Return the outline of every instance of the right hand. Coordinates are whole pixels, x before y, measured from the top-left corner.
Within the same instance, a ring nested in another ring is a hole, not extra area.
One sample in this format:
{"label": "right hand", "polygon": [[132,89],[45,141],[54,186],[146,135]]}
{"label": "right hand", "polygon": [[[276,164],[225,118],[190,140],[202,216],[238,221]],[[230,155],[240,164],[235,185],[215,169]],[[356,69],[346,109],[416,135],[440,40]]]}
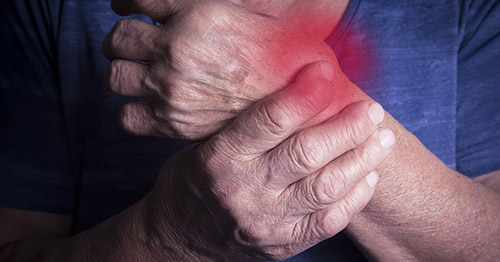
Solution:
{"label": "right hand", "polygon": [[312,1],[294,0],[270,0],[266,1],[258,0],[229,0],[235,3],[255,12],[277,17],[286,21],[306,34],[310,35],[311,37],[325,40],[330,36],[337,26],[346,10],[350,0],[316,0]]}
{"label": "right hand", "polygon": [[333,91],[329,82],[322,74],[322,63],[308,65],[297,77],[295,83],[267,97],[242,114],[230,125],[209,140],[186,148],[167,161],[153,190],[146,200],[147,205],[145,217],[149,227],[150,244],[157,247],[158,255],[178,261],[237,261],[286,259],[343,230],[352,218],[368,203],[373,194],[377,176],[375,169],[390,153],[392,147],[384,148],[384,133],[391,140],[391,131],[379,129],[378,125],[383,119],[383,110],[377,103],[365,101],[350,105],[338,115],[319,125],[297,132],[298,128],[324,110],[329,104]]}
{"label": "right hand", "polygon": [[[352,84],[342,72],[330,47],[320,39],[314,38],[281,19],[257,13],[227,1],[188,0],[112,0],[112,6],[118,14],[142,13],[166,24],[158,26],[132,19],[125,19],[118,21],[103,42],[103,50],[106,57],[112,61],[105,74],[107,86],[111,91],[121,95],[145,97],[151,99],[151,103],[137,102],[124,105],[120,119],[125,130],[138,135],[166,136],[188,140],[203,140],[218,132],[244,111],[261,99],[289,84],[304,66],[317,60],[330,61],[334,67],[333,87],[336,91],[328,113],[336,114],[348,104],[363,99],[368,99],[364,93]],[[147,65],[136,61],[147,61]]]}

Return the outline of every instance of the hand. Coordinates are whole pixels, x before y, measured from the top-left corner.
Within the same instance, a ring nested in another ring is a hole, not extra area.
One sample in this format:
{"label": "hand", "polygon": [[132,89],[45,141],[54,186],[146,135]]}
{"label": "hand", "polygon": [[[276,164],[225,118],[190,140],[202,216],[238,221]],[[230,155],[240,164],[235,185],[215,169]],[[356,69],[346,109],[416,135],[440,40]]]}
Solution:
{"label": "hand", "polygon": [[338,115],[319,125],[294,133],[297,128],[321,112],[328,106],[333,93],[329,81],[320,73],[328,64],[314,63],[297,76],[296,82],[264,99],[245,112],[226,128],[205,142],[193,145],[177,154],[166,163],[154,189],[148,197],[147,219],[151,224],[149,235],[160,251],[171,256],[171,246],[184,246],[178,257],[172,257],[177,261],[236,261],[284,259],[336,234],[346,226],[352,217],[366,205],[372,196],[377,178],[375,168],[389,155],[394,138],[389,130],[379,130],[378,125],[384,117],[384,111],[377,103],[365,101],[350,105]]}
{"label": "hand", "polygon": [[[152,103],[128,103],[122,110],[121,122],[125,129],[135,134],[176,137],[188,140],[200,140],[215,134],[242,112],[261,99],[290,83],[296,73],[307,64],[319,60],[330,61],[334,66],[335,109],[330,112],[329,117],[354,100],[357,94],[363,93],[353,86],[341,71],[330,48],[320,39],[312,39],[278,18],[258,14],[226,1],[152,1],[125,0],[112,2],[113,9],[120,14],[142,13],[166,24],[157,26],[131,19],[119,20],[103,42],[104,55],[113,61],[104,76],[110,90],[121,95],[140,96],[152,99]],[[135,62],[137,60],[146,61],[147,64]]]}

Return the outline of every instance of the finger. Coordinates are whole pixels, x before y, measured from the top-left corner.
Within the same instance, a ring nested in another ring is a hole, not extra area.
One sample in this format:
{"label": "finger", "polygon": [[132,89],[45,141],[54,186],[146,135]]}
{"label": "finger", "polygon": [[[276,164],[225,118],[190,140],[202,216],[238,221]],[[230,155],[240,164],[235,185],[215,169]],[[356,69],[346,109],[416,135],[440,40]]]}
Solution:
{"label": "finger", "polygon": [[178,0],[166,0],[168,1],[160,0],[111,0],[111,7],[115,13],[121,15],[126,16],[134,14],[143,14],[152,18],[157,21],[164,22],[172,15],[179,11],[183,6],[185,4],[185,0],[180,1]]}
{"label": "finger", "polygon": [[282,203],[287,203],[287,208],[283,208],[293,215],[299,216],[323,209],[345,197],[349,191],[350,191],[365,178],[370,179],[367,175],[378,167],[389,155],[392,150],[395,139],[392,131],[385,129],[381,129],[374,133],[366,142],[334,160],[318,172],[312,175],[308,176],[287,188],[281,193]]}
{"label": "finger", "polygon": [[124,130],[135,135],[150,136],[168,136],[172,134],[171,130],[166,130],[169,128],[162,125],[162,130],[159,130],[157,120],[155,116],[153,107],[150,103],[140,102],[131,102],[133,103],[128,103],[123,106],[120,115],[120,124]]}
{"label": "finger", "polygon": [[[319,113],[327,107],[330,102],[330,98],[332,95],[332,89],[330,84],[332,67],[326,62],[319,62],[306,66],[298,75],[297,82],[267,97],[248,110],[235,120],[232,124],[208,141],[207,146],[221,147],[217,145],[224,145],[224,151],[228,154],[235,156],[255,157],[275,147],[289,136],[301,125]],[[323,74],[322,67],[327,67],[326,71],[328,75]],[[309,79],[305,82],[301,79]]]}
{"label": "finger", "polygon": [[316,243],[335,235],[345,228],[355,215],[357,214],[368,204],[372,197],[374,192],[374,188],[378,180],[378,174],[374,171],[368,180],[362,180],[345,198],[326,208],[310,214],[302,218],[296,225],[293,232],[295,239],[298,239],[304,243]]}
{"label": "finger", "polygon": [[103,52],[106,58],[111,60],[116,59],[121,59],[145,61],[150,61],[154,59],[154,51],[156,47],[155,42],[162,33],[161,29],[157,26],[135,19],[122,19],[117,22],[109,33],[108,33],[103,41]]}
{"label": "finger", "polygon": [[346,108],[338,115],[323,124],[304,130],[290,138],[275,149],[266,155],[266,159],[272,167],[283,172],[270,177],[270,183],[278,188],[282,189],[325,166],[329,162],[366,141],[375,131],[379,123],[383,120],[384,112],[381,106],[377,103],[370,101],[362,101],[350,105]]}
{"label": "finger", "polygon": [[113,60],[107,68],[105,69],[104,74],[105,87],[114,93],[126,96],[137,96],[149,98],[154,94],[153,84],[148,76],[148,66],[143,64],[126,60]]}

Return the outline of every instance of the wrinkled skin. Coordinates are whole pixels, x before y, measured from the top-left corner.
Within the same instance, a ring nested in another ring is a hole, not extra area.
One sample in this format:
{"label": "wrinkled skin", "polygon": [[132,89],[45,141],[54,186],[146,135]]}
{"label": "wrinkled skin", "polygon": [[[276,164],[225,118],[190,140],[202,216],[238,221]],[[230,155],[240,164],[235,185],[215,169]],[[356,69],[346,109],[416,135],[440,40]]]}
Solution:
{"label": "wrinkled skin", "polygon": [[[148,197],[147,216],[150,223],[148,235],[165,255],[175,261],[242,261],[286,259],[337,233],[345,227],[353,216],[367,204],[373,194],[373,183],[377,176],[373,171],[389,154],[392,149],[383,147],[379,139],[381,132],[388,132],[377,128],[383,117],[383,109],[375,103],[367,101],[351,104],[337,116],[317,126],[295,133],[297,128],[325,110],[333,93],[327,80],[321,76],[320,63],[308,67],[299,76],[296,83],[262,100],[240,116],[226,128],[205,142],[192,145],[169,159],[163,168],[154,190]],[[171,251],[180,246],[184,249],[180,254]]]}
{"label": "wrinkled skin", "polygon": [[[338,66],[333,52],[323,41],[305,34],[279,18],[260,14],[226,1],[157,1],[153,8],[147,5],[155,1],[114,1],[113,7],[119,14],[144,13],[166,24],[160,27],[130,19],[118,21],[103,43],[104,54],[113,61],[104,76],[109,90],[121,95],[140,96],[152,99],[152,103],[128,103],[122,110],[121,123],[125,129],[135,134],[175,137],[187,140],[202,140],[218,132],[238,115],[257,101],[287,85],[302,67],[317,60],[327,60],[334,65],[334,78],[332,82],[335,93],[329,111],[313,123],[317,123],[338,112],[349,103],[368,98],[346,78]],[[138,63],[134,60],[146,61],[147,65]]]}
{"label": "wrinkled skin", "polygon": [[[382,125],[395,131],[398,142],[390,159],[377,167],[382,176],[376,196],[367,208],[351,222],[350,231],[358,243],[375,259],[383,261],[476,260],[480,258],[484,261],[493,260],[498,257],[498,233],[491,228],[499,228],[494,218],[498,216],[498,195],[449,168],[429,151],[407,130],[389,115]],[[318,52],[322,47],[316,48],[314,39],[306,37],[311,48],[294,41],[301,48],[295,49],[287,47],[296,58],[307,58],[294,60],[282,67],[273,68],[272,54],[262,57],[256,55],[249,74],[259,73],[265,78],[257,78],[261,84],[251,83],[247,85],[255,90],[256,97],[276,89],[273,82],[264,90],[267,80],[277,79],[286,82],[287,77],[295,73],[294,68],[302,68],[292,62],[307,62],[311,52]],[[334,95],[329,106],[304,126],[320,123],[347,105],[360,99],[370,100],[344,78],[337,65],[335,68]],[[252,20],[253,14],[243,11],[243,15],[229,25],[222,27],[229,36],[241,26],[240,20],[248,22],[254,20],[257,27],[243,27],[245,33],[260,32],[255,39],[250,38],[245,41],[235,41],[236,46],[263,40],[264,49],[270,46],[281,46],[278,41],[284,35],[301,35],[291,29],[273,38],[266,38],[266,32],[281,27],[274,27],[273,20],[290,27],[278,19],[257,19]],[[167,13],[175,18],[181,9],[188,11],[189,7],[167,12],[165,8],[159,8],[155,11],[145,6],[154,4],[166,6],[175,4],[188,7],[193,1],[146,0],[129,9],[129,13],[143,13],[161,21],[161,14]],[[161,130],[166,122],[154,122],[161,119],[171,121],[168,117],[145,120],[142,124],[139,116],[146,110],[126,110],[124,122],[138,124],[129,130],[137,133],[148,134],[152,130]],[[193,130],[179,128],[174,132],[155,132],[161,135],[200,138],[204,135],[210,136],[213,130],[209,129],[192,136]],[[231,49],[232,37],[227,37],[219,42],[223,44],[213,57],[213,62],[224,59]],[[225,87],[233,88],[225,94],[242,94],[238,85],[229,84]],[[159,106],[152,104],[151,110],[162,116],[171,114],[168,110],[162,112]],[[204,79],[202,67],[197,64],[190,68],[199,73],[200,79]],[[142,89],[140,84],[129,85],[129,94]],[[329,54],[323,58],[316,58],[336,64],[333,56]],[[211,23],[199,24],[203,32],[209,32]],[[465,250],[462,243],[476,243],[476,248]],[[209,15],[207,21],[220,21],[217,16]],[[156,78],[162,78],[161,70],[152,74]],[[449,241],[451,235],[463,241]],[[213,112],[214,104],[208,104],[208,111]],[[282,74],[278,73],[284,68],[292,71]],[[232,8],[227,6],[226,14],[231,14]],[[184,114],[190,121],[197,118]],[[203,127],[197,121],[192,127]],[[211,2],[215,5],[225,5],[221,2]],[[244,104],[241,108],[253,104],[250,99],[248,105]],[[268,21],[264,26],[258,21]],[[217,112],[214,119],[221,119]],[[238,100],[230,97],[228,101]],[[477,217],[478,209],[482,215]],[[123,2],[135,2],[131,0]],[[468,217],[473,219],[462,219]]]}
{"label": "wrinkled skin", "polygon": [[[226,261],[283,259],[294,255],[337,233],[347,225],[352,217],[366,205],[373,193],[373,188],[367,183],[377,176],[373,171],[388,155],[391,149],[381,146],[378,121],[372,122],[367,112],[372,102],[351,103],[366,98],[342,73],[331,50],[322,40],[310,37],[277,18],[253,12],[228,2],[218,1],[159,1],[154,8],[147,7],[150,1],[123,1],[112,6],[120,14],[144,13],[165,24],[156,26],[129,19],[119,21],[104,41],[104,53],[112,62],[106,73],[108,88],[117,94],[150,98],[152,103],[130,103],[124,107],[121,120],[125,129],[135,134],[176,137],[188,140],[209,140],[191,146],[167,161],[148,200],[147,217],[149,234],[159,246],[158,250],[174,250],[176,245],[185,248],[181,255],[175,252],[165,252],[165,256],[177,261]],[[282,89],[295,79],[295,84]],[[330,62],[312,63],[320,59]],[[146,65],[134,60],[147,61]],[[305,65],[304,72],[296,76]]]}

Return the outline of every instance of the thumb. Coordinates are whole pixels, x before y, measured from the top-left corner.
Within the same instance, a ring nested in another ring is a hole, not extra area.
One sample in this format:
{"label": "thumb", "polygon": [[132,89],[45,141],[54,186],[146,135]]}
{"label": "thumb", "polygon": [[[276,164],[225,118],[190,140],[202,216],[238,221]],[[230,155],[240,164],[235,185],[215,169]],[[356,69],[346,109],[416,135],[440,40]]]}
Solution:
{"label": "thumb", "polygon": [[212,145],[221,150],[230,150],[225,154],[253,156],[259,155],[275,147],[285,140],[301,126],[324,110],[329,106],[333,92],[330,81],[333,78],[332,65],[326,62],[318,62],[307,65],[296,77],[296,82],[270,95],[259,102],[241,115],[227,127],[217,135],[208,141],[207,145]]}

